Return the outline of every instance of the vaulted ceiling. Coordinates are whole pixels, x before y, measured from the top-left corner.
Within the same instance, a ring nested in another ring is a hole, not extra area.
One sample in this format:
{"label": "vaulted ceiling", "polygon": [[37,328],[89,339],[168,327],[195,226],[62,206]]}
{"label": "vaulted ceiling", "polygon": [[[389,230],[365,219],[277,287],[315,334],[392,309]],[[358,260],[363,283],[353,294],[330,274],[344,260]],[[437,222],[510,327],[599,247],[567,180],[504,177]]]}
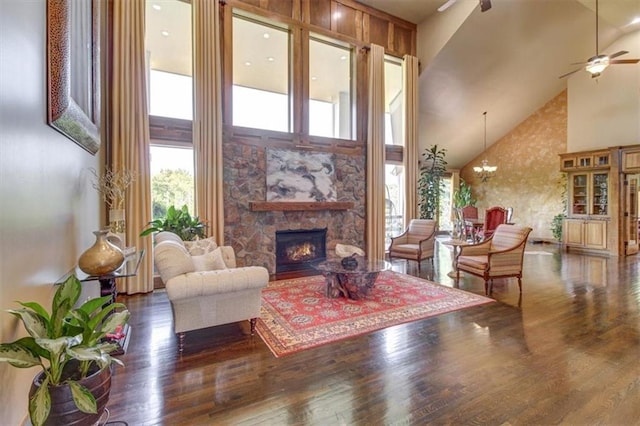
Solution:
{"label": "vaulted ceiling", "polygon": [[[494,143],[567,87],[567,79],[557,77],[580,67],[572,64],[585,61],[595,55],[596,25],[595,0],[491,0],[492,8],[484,13],[480,11],[478,0],[458,0],[442,13],[436,10],[447,0],[359,0],[364,4],[418,24],[418,54],[421,64],[419,83],[419,126],[420,152],[434,144],[447,149],[447,160],[451,168],[460,168],[482,153],[484,134],[483,112],[487,110],[487,145]],[[606,48],[624,34],[640,30],[640,0],[599,0],[599,38],[600,52],[611,53]],[[636,67],[640,76],[640,64],[612,66],[599,79],[604,79],[616,72],[616,67]],[[620,58],[639,58],[640,46],[623,46],[630,54]],[[585,78],[586,71],[580,71],[570,78]],[[434,30],[446,33],[434,37]]]}
{"label": "vaulted ceiling", "polygon": [[[494,143],[567,87],[568,79],[557,77],[580,67],[570,64],[585,61],[595,54],[595,0],[491,0],[491,10],[480,12],[479,0],[457,0],[443,12],[436,11],[447,0],[358,0],[362,3],[414,23],[418,25],[418,56],[421,66],[419,80],[419,130],[420,152],[434,144],[447,149],[447,160],[451,169],[460,168],[480,155],[483,149],[484,129],[483,112],[487,110],[487,145]],[[153,0],[147,0],[149,17],[147,46],[150,52],[151,67],[190,76],[190,12],[185,3]],[[610,53],[608,46],[625,34],[640,30],[640,0],[599,0],[599,43],[601,52]],[[618,67],[635,67],[640,79],[640,64],[612,66],[599,79],[605,79],[616,73]],[[621,46],[632,53],[620,58],[640,58],[640,46]],[[585,71],[580,71],[569,78],[589,78]],[[261,47],[260,57],[274,56]],[[155,10],[156,3],[162,6],[162,10]],[[253,69],[254,75],[265,76]],[[598,78],[591,82],[597,86]],[[603,141],[604,147],[611,141]]]}

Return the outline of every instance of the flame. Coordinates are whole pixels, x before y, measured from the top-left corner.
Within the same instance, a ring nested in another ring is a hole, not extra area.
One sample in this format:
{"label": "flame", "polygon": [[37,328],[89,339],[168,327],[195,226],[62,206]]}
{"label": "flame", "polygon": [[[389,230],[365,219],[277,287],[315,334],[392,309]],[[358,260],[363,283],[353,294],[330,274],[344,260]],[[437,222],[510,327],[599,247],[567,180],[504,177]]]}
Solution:
{"label": "flame", "polygon": [[287,248],[286,253],[288,259],[295,261],[300,261],[309,259],[315,257],[315,246],[309,242],[305,242],[305,243]]}

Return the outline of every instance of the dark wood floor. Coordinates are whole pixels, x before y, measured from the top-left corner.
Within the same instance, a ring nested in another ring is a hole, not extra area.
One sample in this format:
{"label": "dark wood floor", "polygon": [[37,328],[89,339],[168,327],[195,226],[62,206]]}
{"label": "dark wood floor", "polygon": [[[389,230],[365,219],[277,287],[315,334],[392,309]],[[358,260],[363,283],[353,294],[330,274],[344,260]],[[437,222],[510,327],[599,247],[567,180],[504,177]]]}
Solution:
{"label": "dark wood floor", "polygon": [[[164,292],[120,298],[132,311],[132,333],[127,353],[122,358],[127,367],[116,367],[109,405],[110,422],[125,422],[130,425],[185,424],[210,425],[420,425],[424,424],[535,425],[623,425],[640,424],[640,297],[639,258],[603,258],[559,251],[555,246],[538,244],[527,246],[522,298],[515,279],[496,280],[492,296],[496,302],[403,325],[276,359],[259,337],[246,335],[246,324],[232,324],[187,334],[185,354],[178,357],[169,304]],[[449,249],[439,245],[434,271],[425,261],[421,275],[451,287]],[[459,288],[483,295],[483,282],[477,278],[468,276],[461,281]],[[398,260],[394,268],[404,270],[405,263]],[[412,265],[407,272],[417,275]]]}

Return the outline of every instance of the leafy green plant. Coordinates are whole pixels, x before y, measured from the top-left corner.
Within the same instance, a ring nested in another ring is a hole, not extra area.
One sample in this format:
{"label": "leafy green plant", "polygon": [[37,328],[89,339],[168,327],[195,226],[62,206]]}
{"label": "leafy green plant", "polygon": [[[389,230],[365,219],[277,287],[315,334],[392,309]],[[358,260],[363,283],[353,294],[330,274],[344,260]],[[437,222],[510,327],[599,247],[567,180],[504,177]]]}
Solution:
{"label": "leafy green plant", "polygon": [[566,173],[561,173],[557,183],[561,193],[561,198],[563,213],[560,213],[554,216],[552,220],[550,229],[554,238],[558,241],[562,241],[562,227],[564,218],[566,218],[567,204],[568,203],[567,196],[567,186],[568,186]]}
{"label": "leafy green plant", "polygon": [[[86,413],[97,413],[97,404],[95,398],[79,381],[87,377],[96,364],[100,370],[107,368],[113,363],[124,365],[121,361],[108,355],[118,349],[116,344],[104,339],[107,335],[118,333],[127,322],[131,314],[122,303],[107,304],[112,296],[90,299],[78,308],[74,308],[81,292],[81,283],[73,274],[57,289],[52,302],[51,314],[47,312],[40,304],[33,302],[18,302],[23,308],[6,310],[11,314],[20,319],[29,335],[11,343],[0,344],[0,362],[6,362],[15,367],[22,368],[41,366],[43,373],[43,379],[39,388],[31,397],[29,403],[29,413],[32,424],[41,426],[48,418],[51,407],[50,387],[65,384],[69,384],[74,402],[79,410]],[[115,309],[124,309],[116,313]]]}
{"label": "leafy green plant", "polygon": [[464,179],[460,179],[459,187],[455,192],[454,190],[453,199],[454,207],[461,208],[467,206],[476,206],[477,200],[472,197],[472,193],[471,186],[464,181]]}
{"label": "leafy green plant", "polygon": [[172,205],[167,210],[166,217],[149,221],[149,227],[141,232],[140,236],[145,236],[155,232],[168,231],[175,233],[184,241],[190,241],[199,238],[205,237],[204,229],[206,225],[196,216],[191,217],[186,204],[181,209],[177,209]]}
{"label": "leafy green plant", "polygon": [[554,216],[551,223],[551,227],[550,229],[554,238],[558,241],[561,241],[562,237],[562,227],[565,216],[563,213],[561,213]]}
{"label": "leafy green plant", "polygon": [[438,145],[434,145],[422,154],[424,158],[419,177],[418,184],[420,218],[425,219],[438,219],[440,201],[444,193],[444,184],[443,177],[446,171],[447,162],[445,161],[446,149],[438,149]]}

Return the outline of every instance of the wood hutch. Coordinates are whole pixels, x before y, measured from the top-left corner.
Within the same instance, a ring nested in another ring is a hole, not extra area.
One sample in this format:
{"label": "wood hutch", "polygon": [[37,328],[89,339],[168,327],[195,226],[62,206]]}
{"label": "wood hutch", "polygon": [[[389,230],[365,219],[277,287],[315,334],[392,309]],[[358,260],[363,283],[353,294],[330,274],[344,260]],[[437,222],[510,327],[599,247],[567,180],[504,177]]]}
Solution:
{"label": "wood hutch", "polygon": [[599,150],[560,154],[560,170],[567,173],[567,216],[563,223],[563,243],[567,249],[573,249],[607,255],[618,256],[634,254],[638,252],[639,229],[638,210],[638,190],[640,182],[640,146],[615,147]]}

